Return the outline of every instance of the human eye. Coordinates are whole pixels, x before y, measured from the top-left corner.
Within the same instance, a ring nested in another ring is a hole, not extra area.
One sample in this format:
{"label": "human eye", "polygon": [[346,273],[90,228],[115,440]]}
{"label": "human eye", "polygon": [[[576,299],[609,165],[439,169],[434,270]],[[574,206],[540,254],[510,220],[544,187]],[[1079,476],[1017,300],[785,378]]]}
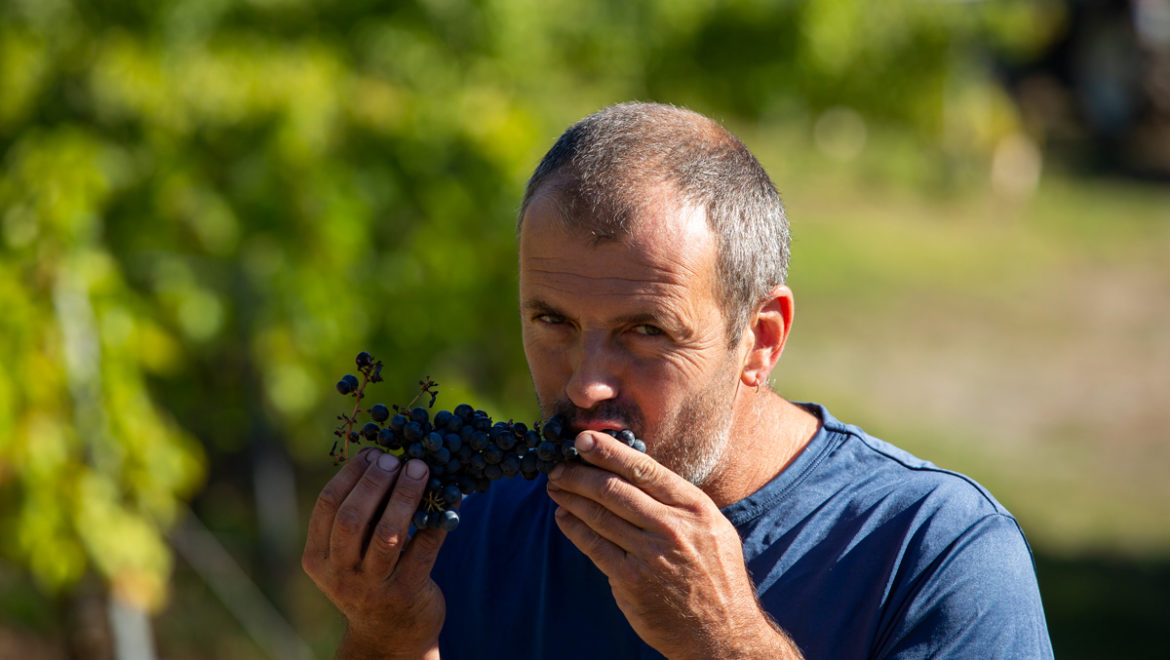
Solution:
{"label": "human eye", "polygon": [[662,329],[652,324],[643,323],[633,326],[632,330],[637,334],[645,336],[658,336],[666,334]]}

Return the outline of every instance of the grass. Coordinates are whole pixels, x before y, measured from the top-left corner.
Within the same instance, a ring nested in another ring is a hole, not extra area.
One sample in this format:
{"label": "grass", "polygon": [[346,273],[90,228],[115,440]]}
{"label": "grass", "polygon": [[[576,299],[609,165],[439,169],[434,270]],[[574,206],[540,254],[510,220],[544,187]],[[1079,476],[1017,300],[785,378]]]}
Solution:
{"label": "grass", "polygon": [[969,473],[985,484],[1020,517],[1035,544],[1066,556],[1089,552],[1138,557],[1170,557],[1170,481],[1162,476],[1170,466],[1170,410],[1164,405],[1170,382],[1170,274],[1163,257],[1170,249],[1170,189],[1104,180],[1086,180],[1050,173],[1030,200],[998,198],[978,185],[947,194],[920,194],[908,183],[874,180],[864,162],[842,172],[814,155],[803,160],[785,196],[794,234],[791,284],[797,295],[797,322],[774,380],[783,395],[824,402],[839,416],[941,465]]}

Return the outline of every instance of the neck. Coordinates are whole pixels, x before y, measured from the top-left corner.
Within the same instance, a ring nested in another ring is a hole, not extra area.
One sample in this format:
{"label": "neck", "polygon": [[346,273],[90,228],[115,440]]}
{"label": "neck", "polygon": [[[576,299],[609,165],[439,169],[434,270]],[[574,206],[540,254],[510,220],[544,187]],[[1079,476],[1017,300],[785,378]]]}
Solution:
{"label": "neck", "polygon": [[757,491],[787,468],[806,446],[820,427],[820,420],[804,409],[789,402],[768,389],[762,388],[758,391],[741,389],[736,398],[735,413],[731,427],[731,440],[723,460],[723,466],[702,489],[721,508],[740,500]]}

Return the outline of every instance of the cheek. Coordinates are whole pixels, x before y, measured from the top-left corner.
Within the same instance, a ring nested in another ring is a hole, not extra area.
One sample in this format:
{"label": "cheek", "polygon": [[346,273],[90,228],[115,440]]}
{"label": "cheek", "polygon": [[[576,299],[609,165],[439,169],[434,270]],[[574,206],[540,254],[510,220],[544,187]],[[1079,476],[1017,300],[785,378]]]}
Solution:
{"label": "cheek", "polygon": [[532,379],[539,395],[544,396],[549,394],[551,390],[557,390],[567,381],[569,368],[566,355],[566,351],[557,349],[539,341],[535,341],[529,332],[524,332],[523,337],[523,346]]}

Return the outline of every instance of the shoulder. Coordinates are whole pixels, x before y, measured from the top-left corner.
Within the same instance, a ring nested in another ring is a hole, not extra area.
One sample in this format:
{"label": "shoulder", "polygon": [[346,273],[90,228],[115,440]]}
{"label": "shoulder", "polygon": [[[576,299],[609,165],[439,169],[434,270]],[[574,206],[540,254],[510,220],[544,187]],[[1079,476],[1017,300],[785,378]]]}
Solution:
{"label": "shoulder", "polygon": [[926,525],[938,529],[949,526],[956,532],[987,516],[998,515],[1014,521],[1009,512],[980,484],[966,475],[942,468],[868,434],[858,427],[840,422],[821,406],[802,403],[822,419],[821,429],[789,467],[771,482],[749,497],[726,508],[724,512],[738,527],[751,528],[760,524],[781,526],[814,523],[818,526],[845,523],[850,526],[863,519],[871,524],[891,523],[912,526]]}
{"label": "shoulder", "polygon": [[[840,629],[854,631],[849,638],[868,655],[879,657],[926,657],[998,648],[1038,649],[1036,656],[1050,655],[1031,551],[1016,520],[984,487],[966,475],[944,469],[835,419],[820,407],[824,428],[787,473],[753,496],[756,516],[740,525],[752,571],[763,588],[762,600],[784,610],[783,596],[802,592],[808,602],[818,603],[814,618],[800,612],[783,612],[776,618],[802,631],[798,635],[814,648],[821,638],[816,631],[833,621],[844,593],[856,603],[851,615],[839,618]],[[825,590],[835,596],[822,600]]]}
{"label": "shoulder", "polygon": [[824,430],[827,435],[824,460],[817,474],[811,476],[813,481],[821,480],[844,487],[844,493],[868,504],[879,504],[897,509],[907,508],[935,518],[934,524],[952,524],[966,527],[988,516],[999,516],[1014,521],[1010,513],[990,492],[974,479],[964,474],[943,468],[908,452],[886,441],[870,435],[857,426],[840,422],[824,411]]}

